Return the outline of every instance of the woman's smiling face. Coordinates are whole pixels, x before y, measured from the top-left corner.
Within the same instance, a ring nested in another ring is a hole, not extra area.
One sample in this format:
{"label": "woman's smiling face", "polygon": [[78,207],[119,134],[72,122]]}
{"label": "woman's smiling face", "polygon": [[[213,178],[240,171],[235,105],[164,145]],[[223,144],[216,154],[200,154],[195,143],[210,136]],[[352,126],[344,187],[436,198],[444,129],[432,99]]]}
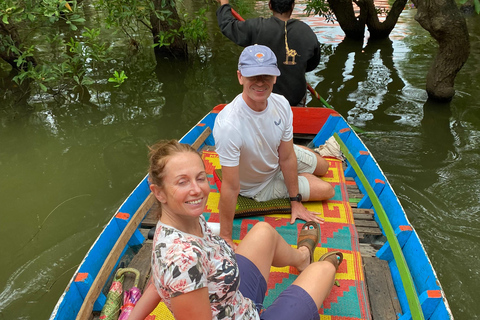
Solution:
{"label": "woman's smiling face", "polygon": [[210,192],[210,188],[203,162],[198,154],[191,152],[181,152],[169,157],[167,164],[165,166],[165,174],[162,187],[155,186],[153,192],[162,205],[162,214],[172,214],[178,216],[178,218],[198,218],[203,212]]}

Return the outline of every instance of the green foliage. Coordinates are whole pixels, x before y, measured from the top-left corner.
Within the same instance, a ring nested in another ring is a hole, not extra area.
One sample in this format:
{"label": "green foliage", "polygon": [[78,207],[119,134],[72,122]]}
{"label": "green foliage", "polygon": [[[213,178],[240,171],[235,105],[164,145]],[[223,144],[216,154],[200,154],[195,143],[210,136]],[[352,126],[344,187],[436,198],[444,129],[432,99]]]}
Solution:
{"label": "green foliage", "polygon": [[117,72],[119,71],[115,71],[113,75],[115,77],[107,79],[109,82],[118,83],[113,87],[119,87],[122,83],[123,85],[124,81],[128,78],[125,74],[123,70],[119,73]]}
{"label": "green foliage", "polygon": [[313,14],[323,16],[326,20],[328,22],[335,22],[336,20],[334,13],[331,10],[327,1],[325,0],[307,0],[305,11],[307,15]]}
{"label": "green foliage", "polygon": [[[89,22],[97,27],[88,28],[83,25],[86,20],[82,7],[74,0],[0,0],[0,55],[8,58],[18,72],[12,79],[18,84],[29,84],[29,88],[45,92],[64,94],[68,97],[70,92],[84,92],[89,86],[107,79],[118,87],[126,81],[127,77],[124,71],[114,71],[113,76],[97,74],[98,65],[107,62],[112,50],[108,43],[101,40],[100,25],[125,33],[133,44],[142,43],[134,38],[152,31],[150,19],[151,14],[171,26],[179,24],[173,18],[172,7],[179,11],[180,27],[161,31],[155,46],[170,46],[178,36],[197,50],[208,38],[206,9],[202,8],[197,12],[193,12],[188,8],[179,8],[173,0],[163,0],[160,4],[160,8],[154,8],[154,0],[93,0],[88,3],[94,5],[101,17],[96,25],[94,20]],[[10,57],[16,58],[13,63]]]}
{"label": "green foliage", "polygon": [[159,30],[157,42],[152,45],[152,47],[159,47],[171,45],[176,37],[180,35],[183,40],[197,48],[208,39],[207,26],[206,9],[203,8],[193,14],[193,16],[186,13],[180,16],[180,20],[181,27],[177,29],[173,27],[177,21],[173,20],[173,12],[169,9],[169,5],[173,6],[176,10],[180,10],[173,0],[164,0],[161,4],[161,8],[155,8],[153,1],[149,0],[99,0],[96,5],[96,9],[105,11],[107,13],[105,21],[108,28],[118,27],[128,36],[133,39],[135,34],[143,27],[152,30],[150,16],[153,15],[161,21],[173,26],[167,30]]}
{"label": "green foliage", "polygon": [[208,20],[205,15],[206,9],[204,8],[195,13],[195,18],[189,18],[188,14],[184,14],[184,23],[180,31],[183,33],[184,39],[193,44],[197,49],[200,44],[208,39],[208,34],[206,28],[206,24]]}
{"label": "green foliage", "polygon": [[[323,16],[327,22],[335,22],[336,20],[335,14],[331,10],[327,0],[307,0],[305,11],[307,15],[313,14]],[[387,15],[389,11],[388,9],[375,7],[377,15]],[[480,1],[476,0],[474,1]]]}
{"label": "green foliage", "polygon": [[77,5],[76,0],[72,1],[73,7],[64,0],[36,0],[5,0],[0,2],[0,16],[1,20],[4,24],[17,23],[30,23],[37,22],[41,23],[45,21],[51,24],[61,20],[68,24],[72,30],[76,30],[77,28],[76,24],[86,21],[76,11]]}
{"label": "green foliage", "polygon": [[[472,0],[474,5],[475,11],[478,14],[480,14],[480,0]],[[460,4],[464,4],[468,2],[469,1],[471,0],[460,0]]]}
{"label": "green foliage", "polygon": [[[20,84],[27,80],[32,80],[43,91],[47,91],[47,87],[71,88],[73,90],[78,87],[82,87],[95,83],[89,74],[94,70],[97,63],[106,62],[111,49],[106,44],[99,42],[100,30],[86,28],[79,38],[70,38],[68,42],[62,42],[57,36],[47,40],[60,48],[62,53],[53,61],[46,61],[34,67],[30,62],[27,67],[19,71],[13,79],[16,83]],[[31,55],[34,47],[30,47],[28,51],[23,52],[19,59],[17,60],[17,64],[26,62],[24,57]]]}

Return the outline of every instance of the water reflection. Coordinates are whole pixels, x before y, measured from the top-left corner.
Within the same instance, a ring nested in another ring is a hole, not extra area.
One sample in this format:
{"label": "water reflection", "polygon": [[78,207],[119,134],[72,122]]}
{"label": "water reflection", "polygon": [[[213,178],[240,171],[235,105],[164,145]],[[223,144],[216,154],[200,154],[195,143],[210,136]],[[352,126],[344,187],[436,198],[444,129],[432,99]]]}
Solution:
{"label": "water reflection", "polygon": [[436,170],[444,166],[449,161],[456,158],[455,141],[451,126],[452,122],[452,113],[450,103],[440,104],[429,100],[428,99],[423,108],[423,118],[421,122],[422,145],[421,148],[423,151],[423,156],[426,157],[432,169]]}
{"label": "water reflection", "polygon": [[[115,48],[116,56],[110,61],[89,71],[96,82],[82,98],[79,93],[72,96],[25,94],[26,90],[13,84],[8,77],[0,79],[0,202],[2,206],[0,233],[2,243],[9,243],[3,249],[0,269],[0,318],[46,319],[79,261],[119,205],[145,174],[147,146],[161,138],[179,138],[215,105],[231,101],[241,90],[235,75],[237,60],[242,48],[233,44],[218,32],[213,5],[208,12],[211,42],[201,50],[201,55],[184,63],[155,59],[149,49],[150,34],[137,52],[130,51],[124,39],[115,38],[111,33],[102,34]],[[320,94],[351,123],[367,130],[361,136],[380,164],[405,208],[409,218],[423,242],[442,283],[457,320],[476,318],[480,313],[480,307],[475,300],[480,282],[478,261],[480,225],[480,120],[478,63],[480,58],[479,18],[474,16],[468,23],[471,32],[472,54],[456,80],[457,95],[449,105],[440,106],[428,101],[424,90],[426,74],[436,50],[435,45],[413,19],[414,10],[406,10],[389,40],[370,42],[353,42],[344,38],[341,28],[310,16],[306,21],[317,33],[322,45],[321,65],[307,76]],[[104,80],[115,70],[124,70],[129,78],[119,89]],[[311,99],[308,106],[321,106],[320,102]]]}
{"label": "water reflection", "polygon": [[345,39],[336,46],[333,53],[329,56],[324,68],[319,72],[323,79],[316,88],[319,93],[324,96],[343,114],[348,114],[347,121],[356,126],[364,126],[367,121],[377,118],[383,123],[394,122],[402,117],[389,111],[397,103],[405,84],[399,75],[393,61],[393,45],[391,39],[377,40],[369,40],[365,47],[361,41]]}

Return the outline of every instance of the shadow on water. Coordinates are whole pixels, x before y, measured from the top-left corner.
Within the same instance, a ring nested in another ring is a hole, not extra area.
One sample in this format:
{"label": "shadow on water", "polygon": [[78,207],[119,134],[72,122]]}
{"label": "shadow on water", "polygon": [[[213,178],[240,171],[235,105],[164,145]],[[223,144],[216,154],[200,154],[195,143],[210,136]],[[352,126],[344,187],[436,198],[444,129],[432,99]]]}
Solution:
{"label": "shadow on water", "polygon": [[423,118],[421,122],[421,130],[423,146],[421,146],[424,156],[428,158],[428,162],[432,169],[437,169],[445,166],[447,159],[452,157],[455,153],[455,139],[451,129],[452,115],[451,107],[450,103],[441,104],[429,99],[423,106]]}

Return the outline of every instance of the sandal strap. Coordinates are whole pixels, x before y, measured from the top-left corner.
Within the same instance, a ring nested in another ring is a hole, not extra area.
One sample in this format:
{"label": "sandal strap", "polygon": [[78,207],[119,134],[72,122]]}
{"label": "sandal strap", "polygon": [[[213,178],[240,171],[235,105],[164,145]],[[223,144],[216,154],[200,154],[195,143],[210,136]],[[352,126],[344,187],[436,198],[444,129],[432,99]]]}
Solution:
{"label": "sandal strap", "polygon": [[[331,262],[335,267],[337,271],[338,269],[338,268],[343,261],[343,253],[339,251],[330,251],[332,252],[328,252],[323,255],[322,255],[318,261],[326,261]],[[333,256],[336,258],[334,259],[335,263],[333,263],[332,259],[328,259],[332,257]]]}
{"label": "sandal strap", "polygon": [[[303,246],[307,247],[310,253],[311,261],[313,263],[314,255],[314,251],[318,244],[320,236],[320,229],[317,223],[312,221],[309,221],[303,225],[298,237],[297,244],[297,248]],[[313,225],[313,229],[308,228]]]}

